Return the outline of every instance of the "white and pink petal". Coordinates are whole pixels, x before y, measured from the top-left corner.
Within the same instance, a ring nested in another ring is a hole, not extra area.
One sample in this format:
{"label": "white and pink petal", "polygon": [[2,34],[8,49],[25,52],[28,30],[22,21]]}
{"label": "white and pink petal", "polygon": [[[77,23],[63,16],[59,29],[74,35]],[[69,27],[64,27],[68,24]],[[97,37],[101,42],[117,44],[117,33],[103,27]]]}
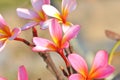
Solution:
{"label": "white and pink petal", "polygon": [[80,30],[80,26],[79,25],[75,25],[71,27],[65,32],[65,33],[63,37],[63,39],[62,44],[63,44],[67,41],[69,41],[78,35],[78,34]]}
{"label": "white and pink petal", "polygon": [[5,27],[3,26],[7,25],[4,19],[0,13],[0,28]]}
{"label": "white and pink petal", "polygon": [[91,78],[97,79],[101,79],[106,78],[113,73],[115,69],[114,68],[113,66],[109,65],[107,65],[107,66],[99,68],[99,69],[94,72],[95,73],[90,74]]}
{"label": "white and pink petal", "polygon": [[43,5],[42,8],[43,10],[46,14],[47,15],[51,17],[58,18],[56,19],[61,19],[59,11],[53,6],[49,5]]}
{"label": "white and pink petal", "polygon": [[60,43],[62,40],[62,28],[56,19],[52,19],[50,24],[49,27],[50,34],[53,40],[56,44]]}
{"label": "white and pink petal", "polygon": [[85,80],[85,78],[80,74],[73,74],[71,75],[70,75],[68,79],[71,80]]}
{"label": "white and pink petal", "polygon": [[8,79],[1,77],[0,76],[0,80],[8,80]]}
{"label": "white and pink petal", "polygon": [[108,55],[107,51],[103,50],[101,50],[97,52],[94,60],[93,61],[92,68],[91,69],[91,73],[92,73],[100,68],[105,66],[108,65]]}
{"label": "white and pink petal", "polygon": [[31,22],[30,22],[24,25],[21,29],[23,31],[31,28],[36,26],[38,23],[33,21]]}
{"label": "white and pink petal", "polygon": [[18,74],[18,80],[28,80],[28,75],[26,70],[24,66],[23,65],[19,67]]}
{"label": "white and pink petal", "polygon": [[19,17],[26,19],[30,19],[30,20],[35,18],[38,17],[38,14],[35,12],[34,11],[23,8],[17,8],[17,13]]}
{"label": "white and pink petal", "polygon": [[41,27],[39,28],[43,29],[47,29],[49,26],[51,22],[51,19],[49,19],[45,21],[41,21],[40,24]]}
{"label": "white and pink petal", "polygon": [[12,36],[8,38],[10,39],[8,40],[13,40],[21,33],[21,29],[19,28],[14,28],[12,31]]}
{"label": "white and pink petal", "polygon": [[7,39],[3,40],[0,40],[0,52],[3,50],[6,44]]}
{"label": "white and pink petal", "polygon": [[88,75],[88,68],[85,60],[79,55],[75,53],[68,55],[68,59],[73,68],[80,74],[85,77],[86,76]]}
{"label": "white and pink petal", "polygon": [[32,5],[34,9],[38,12],[42,10],[42,5],[46,4],[50,4],[50,0],[31,0]]}
{"label": "white and pink petal", "polygon": [[68,32],[68,30],[70,27],[70,25],[68,25],[62,24],[62,27],[64,34],[67,30]]}
{"label": "white and pink petal", "polygon": [[35,43],[35,47],[32,48],[32,50],[37,52],[40,51],[52,51],[56,50],[56,48],[53,42],[50,41],[46,39],[37,37],[34,37],[33,40],[34,45]]}
{"label": "white and pink petal", "polygon": [[75,9],[77,5],[77,4],[76,0],[62,0],[62,9],[64,13],[67,12],[69,13],[73,11],[74,9],[75,11]]}

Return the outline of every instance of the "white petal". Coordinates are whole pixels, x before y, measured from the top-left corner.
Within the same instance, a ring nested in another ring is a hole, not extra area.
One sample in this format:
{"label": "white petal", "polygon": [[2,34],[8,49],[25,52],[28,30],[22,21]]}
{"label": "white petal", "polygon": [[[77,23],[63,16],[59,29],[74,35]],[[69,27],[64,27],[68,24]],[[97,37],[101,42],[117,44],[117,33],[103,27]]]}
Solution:
{"label": "white petal", "polygon": [[34,11],[22,8],[17,8],[17,13],[19,17],[26,19],[32,19],[37,17],[38,16],[37,13],[34,12]]}
{"label": "white petal", "polygon": [[59,20],[59,15],[60,15],[59,11],[54,7],[50,5],[43,5],[42,8],[43,10],[48,16],[58,18]]}
{"label": "white petal", "polygon": [[26,30],[33,27],[37,25],[39,23],[34,22],[30,22],[26,24],[20,29],[22,30]]}

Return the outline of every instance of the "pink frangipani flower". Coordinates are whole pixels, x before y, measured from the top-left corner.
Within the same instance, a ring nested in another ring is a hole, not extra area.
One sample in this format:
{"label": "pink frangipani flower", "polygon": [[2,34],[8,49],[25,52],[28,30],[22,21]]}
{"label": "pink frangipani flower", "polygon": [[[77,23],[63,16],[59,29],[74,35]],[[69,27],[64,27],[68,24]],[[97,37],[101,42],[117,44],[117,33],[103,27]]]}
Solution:
{"label": "pink frangipani flower", "polygon": [[24,30],[28,29],[37,25],[40,25],[43,30],[45,28],[49,25],[47,25],[49,21],[48,19],[47,21],[47,16],[46,15],[42,9],[42,5],[45,4],[50,4],[50,0],[31,0],[32,5],[34,9],[34,12],[33,10],[29,10],[24,8],[17,8],[17,13],[19,17],[20,15],[20,17],[25,19],[32,20],[32,21],[26,24],[22,27],[22,30]]}
{"label": "pink frangipani flower", "polygon": [[72,66],[78,73],[74,74],[73,73],[70,77],[69,75],[69,80],[89,80],[98,79],[102,79],[107,77],[114,72],[114,67],[108,64],[108,54],[106,51],[102,50],[99,50],[101,51],[98,51],[94,59],[91,70],[90,71],[89,73],[88,71],[88,67],[85,61],[82,57],[77,54],[70,54],[68,57],[68,59]]}
{"label": "pink frangipani flower", "polygon": [[56,19],[52,19],[50,24],[49,27],[50,34],[53,40],[53,42],[46,39],[41,38],[37,37],[35,37],[34,36],[33,41],[35,45],[32,50],[37,52],[44,51],[55,51],[59,53],[64,59],[65,61],[65,57],[63,53],[63,49],[68,47],[69,45],[69,41],[77,35],[80,29],[80,26],[79,25],[75,25],[69,28],[63,36],[62,31],[62,29],[60,25],[57,21]]}
{"label": "pink frangipani flower", "polygon": [[73,11],[76,7],[77,5],[76,0],[62,0],[61,13],[57,10],[54,6],[45,4],[45,5],[42,6],[43,10],[47,15],[55,18],[59,20],[59,22],[63,24],[62,26],[63,28],[64,33],[65,32],[70,28],[68,27],[72,25],[72,23],[68,22],[67,19],[69,13]]}
{"label": "pink frangipani flower", "polygon": [[22,29],[16,28],[15,28],[11,31],[9,27],[6,23],[4,19],[1,15],[0,13],[0,51],[4,49],[2,48],[4,48],[7,41],[8,40],[13,40],[20,34],[21,30]]}
{"label": "pink frangipani flower", "polygon": [[[18,74],[18,80],[28,80],[28,77],[27,72],[24,66],[23,65],[19,67]],[[8,80],[8,79],[1,77],[0,76],[0,80]]]}

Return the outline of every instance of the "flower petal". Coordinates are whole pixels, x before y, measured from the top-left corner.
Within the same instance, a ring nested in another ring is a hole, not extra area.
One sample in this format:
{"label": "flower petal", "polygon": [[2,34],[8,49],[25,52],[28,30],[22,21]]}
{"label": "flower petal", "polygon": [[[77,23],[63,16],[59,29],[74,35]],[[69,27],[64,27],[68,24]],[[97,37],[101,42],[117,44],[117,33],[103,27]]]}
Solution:
{"label": "flower petal", "polygon": [[47,29],[50,24],[51,20],[52,19],[49,19],[43,22],[41,21],[40,23],[41,29]]}
{"label": "flower petal", "polygon": [[82,75],[78,74],[73,74],[69,76],[69,80],[85,80],[85,79]]}
{"label": "flower petal", "polygon": [[38,12],[42,10],[42,5],[46,4],[50,4],[50,0],[31,0],[32,5],[34,9]]}
{"label": "flower petal", "polygon": [[0,13],[0,27],[2,27],[6,25],[7,25],[4,19]]}
{"label": "flower petal", "polygon": [[28,77],[27,72],[24,66],[20,66],[18,72],[18,80],[28,80]]}
{"label": "flower petal", "polygon": [[110,66],[112,65],[108,65],[104,67],[102,67],[97,70],[92,74],[90,76],[95,79],[100,79],[108,77],[108,76],[114,72],[114,67]]}
{"label": "flower petal", "polygon": [[100,68],[105,66],[108,65],[108,53],[106,51],[102,50],[98,51],[96,55],[93,63],[92,68],[90,73],[92,74],[93,73]]}
{"label": "flower petal", "polygon": [[37,37],[34,37],[33,40],[34,45],[35,43],[35,47],[32,48],[32,50],[37,52],[40,51],[52,51],[56,50],[56,48],[52,42],[46,39],[41,38]]}
{"label": "flower petal", "polygon": [[76,8],[77,5],[76,0],[62,0],[62,11],[64,15],[67,11],[68,13],[72,11]]}
{"label": "flower petal", "polygon": [[26,30],[33,27],[37,25],[39,23],[32,21],[34,22],[30,22],[24,25],[21,29],[22,30]]}
{"label": "flower petal", "polygon": [[64,48],[62,49],[67,48],[69,47],[69,42],[65,42],[62,46],[61,44],[61,48]]}
{"label": "flower petal", "polygon": [[62,27],[64,34],[67,30],[68,32],[68,30],[70,27],[70,25],[68,25],[62,24]]}
{"label": "flower petal", "polygon": [[61,43],[62,39],[62,29],[60,25],[56,19],[52,19],[49,27],[50,34],[54,42],[57,44]]}
{"label": "flower petal", "polygon": [[1,14],[0,15],[0,33],[3,34],[10,34],[10,30],[5,21]]}
{"label": "flower petal", "polygon": [[88,74],[88,69],[87,65],[85,61],[82,57],[77,54],[73,53],[73,54],[68,55],[68,59],[70,62],[73,68],[79,73],[83,76],[86,77]]}
{"label": "flower petal", "polygon": [[22,8],[17,8],[17,13],[19,17],[26,19],[33,19],[39,16],[34,12],[34,11]]}
{"label": "flower petal", "polygon": [[75,25],[73,26],[68,29],[63,37],[63,39],[62,44],[66,43],[65,42],[70,40],[76,36],[78,35],[76,34],[78,34],[80,30],[80,26],[79,25]]}
{"label": "flower petal", "polygon": [[12,35],[9,39],[9,40],[13,40],[21,33],[21,29],[19,28],[14,28],[12,31],[13,34]]}
{"label": "flower petal", "polygon": [[0,40],[0,53],[2,51],[6,44],[6,41],[7,39],[3,40]]}
{"label": "flower petal", "polygon": [[54,7],[50,5],[43,5],[42,8],[43,10],[48,16],[53,17],[59,19],[61,19],[59,11]]}
{"label": "flower petal", "polygon": [[8,80],[6,78],[0,77],[0,80]]}

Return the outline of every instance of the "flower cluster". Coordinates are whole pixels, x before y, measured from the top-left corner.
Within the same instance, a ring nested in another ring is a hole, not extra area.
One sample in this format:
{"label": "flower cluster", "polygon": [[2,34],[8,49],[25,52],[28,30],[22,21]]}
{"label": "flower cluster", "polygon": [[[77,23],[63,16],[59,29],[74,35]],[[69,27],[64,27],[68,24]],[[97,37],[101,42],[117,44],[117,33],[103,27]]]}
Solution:
{"label": "flower cluster", "polygon": [[[68,15],[76,8],[77,4],[76,0],[62,0],[61,11],[61,12],[56,9],[55,7],[50,4],[50,0],[31,0],[32,6],[33,6],[33,10],[29,10],[24,8],[17,8],[17,13],[19,17],[29,20],[31,20],[31,21],[20,28],[15,28],[11,31],[9,26],[6,23],[2,16],[0,14],[0,51],[2,51],[5,46],[7,40],[14,40],[23,42],[27,45],[31,47],[33,52],[37,52],[38,53],[45,59],[47,59],[43,56],[49,57],[45,55],[50,53],[48,52],[55,52],[59,54],[62,57],[66,64],[67,72],[62,69],[64,75],[70,80],[85,80],[102,79],[107,77],[114,72],[114,67],[109,64],[108,63],[108,54],[106,51],[102,50],[98,51],[93,62],[92,67],[89,73],[87,64],[85,61],[79,54],[71,52],[70,49],[71,45],[70,43],[71,39],[74,39],[78,34],[80,30],[80,26],[79,25],[75,25],[67,20]],[[33,33],[33,43],[31,43],[28,41],[22,38],[19,38],[20,33],[23,31],[29,30],[27,29],[32,29]],[[45,38],[38,36],[36,26],[39,25],[42,30],[48,29],[51,37],[53,41],[51,41]],[[20,66],[19,70],[18,71],[18,80],[28,80],[27,72],[26,71],[24,66]],[[51,67],[50,62],[49,60],[45,62],[53,69],[53,64]],[[4,78],[0,77],[0,80],[7,80]],[[57,80],[61,80],[63,79],[59,79]],[[67,48],[68,50],[68,51],[66,50]],[[59,77],[59,75],[56,76]],[[72,69],[73,71],[70,70]]]}

